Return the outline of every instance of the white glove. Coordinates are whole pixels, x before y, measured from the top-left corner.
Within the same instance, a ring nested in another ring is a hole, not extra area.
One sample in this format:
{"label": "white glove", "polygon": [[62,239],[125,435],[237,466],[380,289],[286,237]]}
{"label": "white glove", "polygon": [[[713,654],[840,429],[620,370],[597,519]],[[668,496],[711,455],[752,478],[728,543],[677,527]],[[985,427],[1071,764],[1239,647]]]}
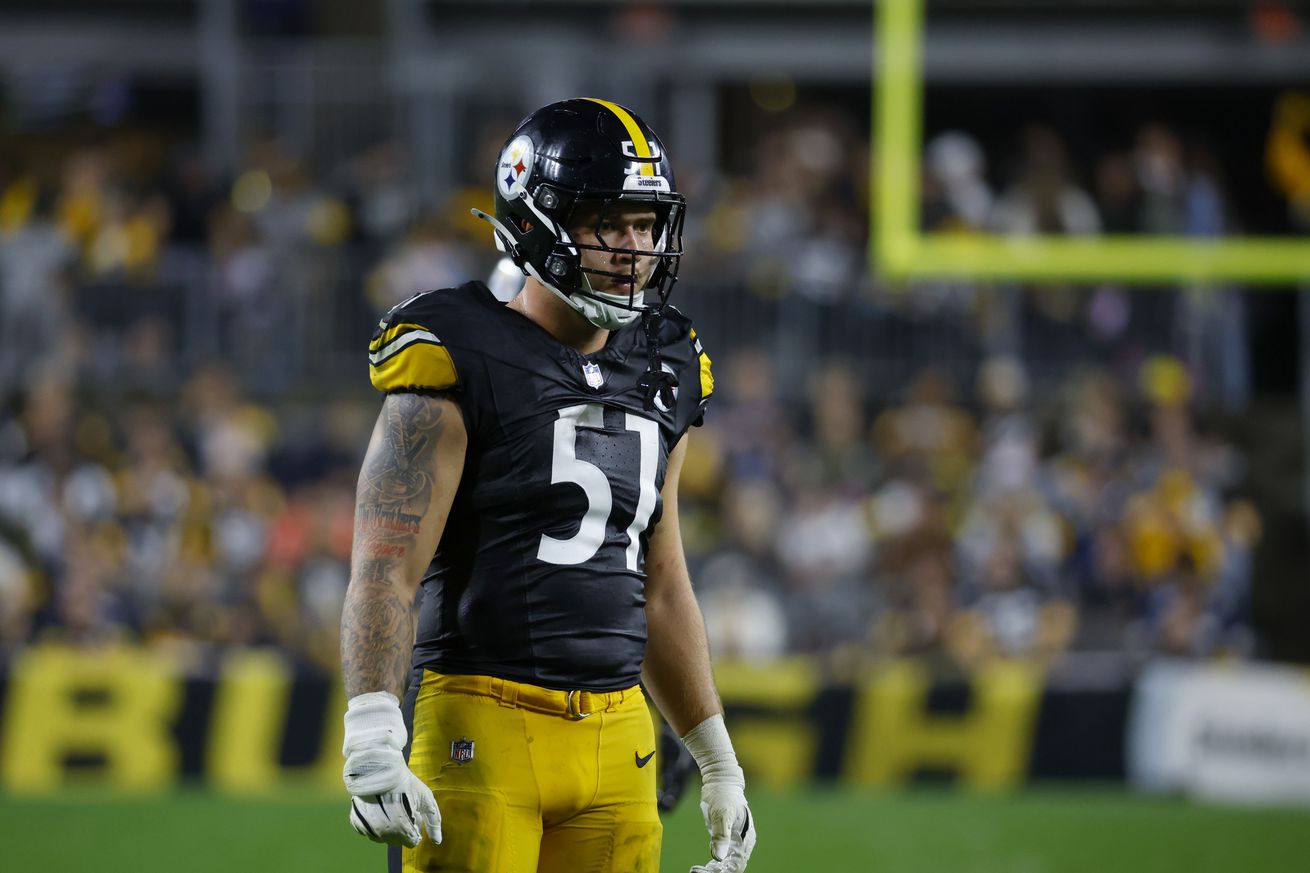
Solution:
{"label": "white glove", "polygon": [[356,831],[374,841],[413,848],[422,840],[421,821],[431,841],[438,844],[442,841],[440,813],[432,791],[410,770],[403,756],[407,735],[398,699],[388,692],[370,692],[350,698],[344,719],[345,727],[343,780],[351,796],[350,822]]}
{"label": "white glove", "polygon": [[716,714],[695,727],[682,739],[700,768],[702,779],[701,809],[706,826],[710,834],[712,861],[692,867],[690,873],[743,873],[756,842],[756,829],[744,793],[744,776],[736,757],[721,714]]}

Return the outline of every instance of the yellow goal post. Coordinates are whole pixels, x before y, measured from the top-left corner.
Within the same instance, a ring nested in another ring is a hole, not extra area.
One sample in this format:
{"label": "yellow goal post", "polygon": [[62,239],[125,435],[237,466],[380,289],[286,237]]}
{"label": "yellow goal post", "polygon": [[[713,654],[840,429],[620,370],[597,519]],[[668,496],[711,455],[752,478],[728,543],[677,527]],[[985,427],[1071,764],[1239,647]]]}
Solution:
{"label": "yellow goal post", "polygon": [[1287,237],[1196,238],[1152,235],[1113,235],[1079,238],[1044,235],[1014,237],[989,234],[922,233],[920,229],[919,189],[922,143],[924,0],[876,0],[873,127],[874,193],[870,200],[871,254],[876,269],[888,279],[899,281],[922,278],[1026,281],[1031,280],[1112,281],[1146,285],[1229,281],[1244,284],[1303,285],[1310,281],[1310,240]]}

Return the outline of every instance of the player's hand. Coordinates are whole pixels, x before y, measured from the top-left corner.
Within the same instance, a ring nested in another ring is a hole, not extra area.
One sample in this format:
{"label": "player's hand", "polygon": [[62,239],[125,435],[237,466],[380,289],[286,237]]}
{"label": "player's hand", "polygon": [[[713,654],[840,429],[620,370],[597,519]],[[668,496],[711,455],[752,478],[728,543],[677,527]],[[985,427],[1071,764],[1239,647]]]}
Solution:
{"label": "player's hand", "polygon": [[371,692],[351,697],[345,717],[345,739],[342,753],[347,757],[342,776],[351,797],[350,823],[356,831],[376,842],[415,848],[422,839],[421,823],[431,841],[438,844],[442,841],[440,813],[433,793],[409,768],[403,755],[407,734],[397,698],[387,692]]}
{"label": "player's hand", "polygon": [[740,873],[744,870],[756,843],[755,824],[745,797],[743,780],[739,785],[728,782],[704,782],[702,789],[701,810],[711,841],[711,853],[713,860],[706,864],[693,867],[690,873]]}
{"label": "player's hand", "polygon": [[691,868],[691,873],[743,873],[756,843],[755,823],[746,800],[744,777],[720,714],[707,719],[682,738],[699,766],[702,778],[701,811],[709,833],[712,861]]}

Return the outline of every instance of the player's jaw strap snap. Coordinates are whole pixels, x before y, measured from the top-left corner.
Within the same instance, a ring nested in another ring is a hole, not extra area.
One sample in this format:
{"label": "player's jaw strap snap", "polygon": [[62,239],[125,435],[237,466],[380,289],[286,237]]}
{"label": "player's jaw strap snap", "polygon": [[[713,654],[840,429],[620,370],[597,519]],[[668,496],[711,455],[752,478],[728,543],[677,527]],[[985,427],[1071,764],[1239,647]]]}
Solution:
{"label": "player's jaw strap snap", "polygon": [[631,702],[643,696],[638,686],[611,692],[597,692],[582,690],[560,690],[489,676],[440,674],[429,671],[424,679],[422,693],[446,693],[469,694],[491,698],[508,707],[517,707],[579,721],[595,713],[617,710],[626,701]]}

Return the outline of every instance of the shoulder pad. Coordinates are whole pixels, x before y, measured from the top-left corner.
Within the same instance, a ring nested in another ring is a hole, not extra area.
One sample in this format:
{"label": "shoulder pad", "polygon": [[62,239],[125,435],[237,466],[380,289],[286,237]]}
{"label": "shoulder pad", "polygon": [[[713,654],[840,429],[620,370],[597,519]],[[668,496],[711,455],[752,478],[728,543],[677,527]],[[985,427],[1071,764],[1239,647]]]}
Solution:
{"label": "shoulder pad", "polygon": [[383,317],[373,335],[369,347],[370,379],[375,388],[384,392],[411,390],[442,390],[457,387],[459,380],[454,360],[433,325],[436,310],[427,299],[446,292],[438,291],[419,294],[395,307]]}
{"label": "shoulder pad", "polygon": [[662,317],[662,343],[672,346],[677,343],[688,342],[699,366],[699,372],[702,403],[710,397],[714,389],[714,381],[711,366],[711,359],[705,351],[691,320],[673,305],[664,306]]}
{"label": "shoulder pad", "polygon": [[661,312],[661,342],[676,342],[686,337],[691,329],[691,320],[673,305],[665,305]]}

